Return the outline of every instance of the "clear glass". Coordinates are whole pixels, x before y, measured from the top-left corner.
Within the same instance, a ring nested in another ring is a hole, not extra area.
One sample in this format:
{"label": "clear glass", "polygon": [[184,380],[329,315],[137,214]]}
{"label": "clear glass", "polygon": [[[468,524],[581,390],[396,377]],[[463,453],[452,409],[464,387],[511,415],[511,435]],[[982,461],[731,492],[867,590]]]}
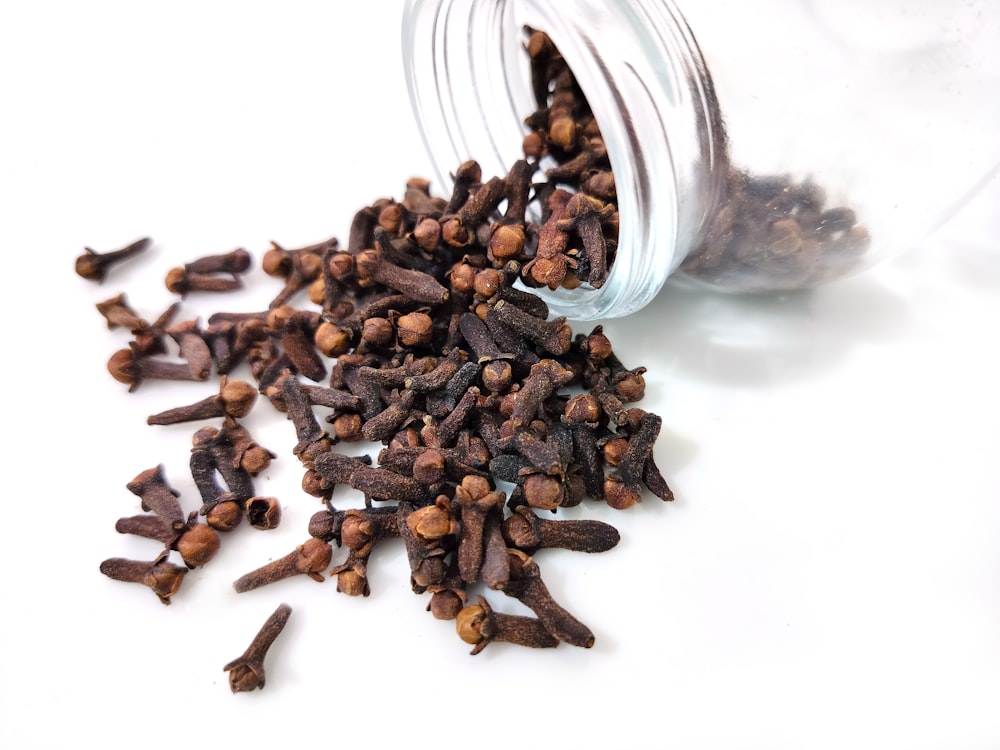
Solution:
{"label": "clear glass", "polygon": [[1000,166],[1000,5],[993,0],[970,0],[959,5],[926,0],[773,0],[765,4],[717,0],[674,2],[667,0],[409,0],[403,18],[403,49],[411,101],[441,186],[450,190],[450,170],[469,158],[479,160],[485,175],[502,175],[521,154],[525,116],[534,110],[523,26],[545,30],[568,62],[599,122],[616,179],[621,230],[617,255],[604,287],[543,291],[553,311],[578,320],[626,315],[646,305],[673,273],[718,290],[763,292],[809,286],[856,271],[913,244],[960,207]]}

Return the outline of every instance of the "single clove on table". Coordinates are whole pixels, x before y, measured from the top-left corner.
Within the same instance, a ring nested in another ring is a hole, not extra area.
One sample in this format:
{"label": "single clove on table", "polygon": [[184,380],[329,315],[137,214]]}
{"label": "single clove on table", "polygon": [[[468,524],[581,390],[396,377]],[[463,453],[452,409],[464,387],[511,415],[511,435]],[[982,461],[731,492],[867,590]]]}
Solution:
{"label": "single clove on table", "polygon": [[264,659],[277,637],[283,630],[292,612],[292,608],[287,604],[282,603],[267,619],[246,650],[241,656],[225,665],[222,669],[228,673],[230,686],[232,693],[251,691],[255,689],[263,689],[265,685]]}
{"label": "single clove on table", "polygon": [[[107,323],[134,336],[108,366],[113,376],[133,389],[156,378],[220,379],[219,389],[198,401],[147,416],[149,425],[195,424],[188,464],[201,504],[185,516],[179,492],[166,483],[164,465],[140,473],[129,485],[149,515],[120,519],[119,530],[156,541],[162,549],[152,563],[110,558],[100,568],[112,579],[145,583],[168,605],[190,569],[201,570],[246,518],[257,529],[273,528],[281,518],[281,501],[256,492],[257,477],[279,454],[258,445],[240,421],[261,403],[288,424],[289,455],[302,464],[302,494],[321,505],[309,520],[307,540],[283,557],[254,567],[231,585],[240,595],[305,575],[320,583],[336,577],[336,590],[349,596],[370,596],[369,560],[386,544],[405,546],[412,592],[428,596],[432,618],[455,622],[458,634],[477,653],[494,641],[542,649],[565,643],[590,649],[596,636],[546,588],[540,568],[550,547],[597,554],[617,546],[620,534],[607,522],[558,519],[558,512],[589,499],[621,510],[638,504],[647,493],[666,501],[674,498],[652,455],[662,419],[633,405],[645,396],[645,367],[626,368],[600,325],[575,336],[566,318],[550,318],[548,307],[530,288],[603,284],[616,251],[617,221],[613,180],[599,131],[559,53],[532,31],[527,45],[538,77],[539,109],[528,116],[524,153],[507,174],[486,179],[474,160],[458,166],[451,196],[435,197],[425,179],[411,178],[400,200],[382,198],[356,212],[345,248],[334,238],[293,250],[275,243],[262,255],[261,270],[281,282],[267,310],[217,312],[206,320],[171,325],[178,302],[151,327],[120,295],[97,306]],[[187,287],[186,292],[230,292],[233,280],[252,282],[250,253],[242,251],[190,261],[179,269],[186,275],[218,275],[224,282]],[[263,687],[263,655],[291,611],[280,607],[248,653],[227,666],[234,691]],[[502,594],[518,599],[531,615],[497,613],[486,596]],[[166,562],[185,539],[202,540],[181,568]],[[343,455],[339,446],[367,441],[382,446],[377,455]],[[543,155],[556,165],[542,170]]]}

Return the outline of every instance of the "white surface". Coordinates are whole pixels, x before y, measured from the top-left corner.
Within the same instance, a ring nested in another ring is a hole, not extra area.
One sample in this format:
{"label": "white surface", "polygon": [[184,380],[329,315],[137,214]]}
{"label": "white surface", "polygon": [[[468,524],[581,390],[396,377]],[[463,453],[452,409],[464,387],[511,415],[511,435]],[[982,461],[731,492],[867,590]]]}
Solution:
{"label": "white surface", "polygon": [[[202,746],[267,747],[302,745],[436,747],[461,741],[484,747],[869,748],[1000,748],[1000,375],[996,330],[1000,317],[997,184],[924,246],[866,275],[797,297],[745,300],[671,289],[641,314],[606,325],[623,361],[649,367],[646,407],[665,417],[656,457],[678,495],[672,506],[652,499],[622,514],[589,503],[577,515],[611,520],[623,532],[620,547],[600,556],[542,553],[538,560],[556,597],[596,631],[596,647],[536,652],[495,644],[473,659],[448,623],[434,621],[408,587],[404,555],[386,546],[372,560],[372,597],[353,600],[304,578],[237,596],[229,582],[304,540],[307,519],[320,505],[300,492],[290,429],[261,402],[247,425],[281,457],[257,486],[284,501],[283,526],[268,534],[241,528],[207,568],[191,573],[170,608],[141,587],[111,582],[97,572],[103,557],[152,555],[153,544],[117,535],[114,520],[140,511],[125,482],[160,462],[189,509],[198,497],[186,471],[191,427],[147,428],[146,414],[207,395],[211,385],[148,386],[129,396],[103,365],[125,336],[107,330],[92,305],[124,289],[140,312],[154,317],[172,301],[161,279],[171,264],[244,245],[259,257],[272,237],[290,247],[346,233],[353,210],[377,197],[398,194],[408,176],[429,171],[405,96],[397,48],[399,3],[296,3],[251,10],[232,4],[176,3],[156,14],[146,4],[39,2],[0,10],[0,229],[6,266],[2,280],[7,309],[5,485],[0,747],[21,748]],[[270,657],[265,691],[232,696],[222,669],[281,600],[296,610]],[[71,262],[85,244],[106,250],[146,234],[157,240],[153,254],[97,287],[74,276]],[[257,271],[252,295],[185,302],[186,318],[228,306],[252,309],[272,296],[277,285]]]}

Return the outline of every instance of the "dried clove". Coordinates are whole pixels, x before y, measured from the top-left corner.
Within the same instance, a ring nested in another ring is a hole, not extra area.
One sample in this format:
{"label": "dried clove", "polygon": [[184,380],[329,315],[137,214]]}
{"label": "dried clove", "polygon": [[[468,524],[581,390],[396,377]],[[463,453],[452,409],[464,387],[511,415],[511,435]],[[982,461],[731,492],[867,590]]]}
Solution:
{"label": "dried clove", "polygon": [[465,582],[472,583],[478,580],[486,549],[486,526],[488,514],[499,512],[505,500],[504,493],[493,491],[487,479],[469,475],[455,489],[455,496],[461,515],[461,534],[458,545],[457,552],[460,575]]}
{"label": "dried clove", "polygon": [[222,274],[226,273],[235,275],[247,272],[251,266],[252,258],[249,252],[243,248],[238,248],[228,253],[204,256],[184,264],[184,268],[191,273],[200,274]]}
{"label": "dried clove", "polygon": [[251,691],[258,688],[263,689],[265,685],[265,672],[263,663],[267,653],[274,641],[284,628],[292,611],[290,606],[283,603],[270,615],[243,654],[223,667],[224,671],[229,673],[229,681],[232,693]]}
{"label": "dried clove", "polygon": [[139,474],[126,485],[127,489],[134,494],[140,497],[142,509],[156,514],[166,526],[176,531],[180,531],[186,528],[186,519],[179,503],[179,493],[168,485],[163,472],[163,465],[158,465]]}
{"label": "dried clove", "polygon": [[117,581],[140,583],[151,589],[163,604],[169,605],[171,598],[178,590],[189,568],[174,565],[166,560],[169,551],[165,550],[151,562],[138,561],[121,558],[109,558],[100,563],[100,572]]}
{"label": "dried clove", "polygon": [[103,282],[112,267],[147,250],[152,244],[152,238],[144,237],[120,249],[103,253],[98,252],[89,247],[84,247],[84,253],[77,257],[75,264],[76,273],[84,279],[95,281],[99,283]]}
{"label": "dried clove", "polygon": [[250,412],[257,397],[257,389],[248,382],[240,380],[229,381],[224,375],[220,382],[219,393],[215,395],[189,405],[170,409],[147,417],[147,425],[166,425],[225,416],[233,418],[242,418]]}
{"label": "dried clove", "polygon": [[125,293],[122,293],[96,304],[97,311],[106,319],[108,329],[112,330],[119,327],[123,327],[130,331],[135,331],[147,328],[149,324],[134,311],[128,304]]}
{"label": "dried clove", "polygon": [[505,642],[533,648],[550,648],[558,646],[559,640],[548,632],[544,624],[540,619],[494,612],[484,597],[479,597],[478,604],[468,605],[458,612],[456,619],[456,630],[462,640],[475,646],[470,654],[476,655],[493,641]]}
{"label": "dried clove", "polygon": [[236,291],[243,288],[243,282],[237,275],[223,276],[213,274],[197,273],[185,267],[175,267],[168,272],[165,278],[165,287],[172,293],[185,297],[192,292],[211,292],[215,293]]}
{"label": "dried clove", "polygon": [[332,557],[332,548],[326,541],[312,537],[287,555],[242,576],[235,581],[233,585],[237,593],[243,593],[297,575],[306,575],[319,583],[324,581],[323,572],[329,567]]}
{"label": "dried clove", "polygon": [[[454,619],[475,654],[494,640],[551,648],[561,640],[587,648],[595,642],[591,631],[552,599],[530,555],[549,546],[596,553],[618,544],[618,531],[598,521],[542,518],[590,497],[620,508],[636,503],[644,490],[664,499],[673,497],[651,453],[661,421],[629,405],[645,396],[645,368],[628,368],[619,360],[600,326],[575,338],[564,317],[549,318],[549,308],[536,294],[516,286],[601,286],[617,253],[618,217],[613,177],[599,130],[565,62],[544,35],[533,34],[528,45],[540,109],[527,117],[526,158],[516,161],[506,175],[484,180],[478,163],[460,164],[451,198],[432,198],[427,180],[411,179],[402,200],[383,198],[356,212],[347,249],[332,239],[293,251],[274,243],[261,260],[264,272],[285,282],[265,311],[215,313],[203,329],[195,319],[173,325],[180,303],[149,325],[119,295],[99,308],[109,327],[125,327],[135,339],[108,367],[133,388],[154,377],[207,379],[214,369],[221,381],[218,395],[148,417],[151,424],[221,418],[221,426],[202,426],[193,437],[189,469],[203,501],[198,513],[184,518],[175,492],[162,481],[132,480],[149,514],[119,520],[119,530],[152,538],[193,566],[203,565],[218,548],[219,532],[232,530],[245,517],[256,528],[273,528],[281,520],[282,504],[253,485],[277,454],[258,445],[241,424],[260,392],[292,425],[303,491],[326,504],[309,519],[309,539],[294,551],[237,579],[233,587],[240,593],[301,573],[321,582],[328,568],[342,594],[369,595],[368,565],[377,543],[399,536],[405,549],[412,591],[429,596],[428,610],[438,619]],[[848,242],[856,227],[852,214],[809,204],[818,228],[812,238],[791,222],[783,195],[759,197],[768,207],[771,255],[803,256],[810,241]],[[249,253],[199,258],[179,270],[185,291],[203,275],[229,286],[249,267]],[[155,562],[111,562],[104,566],[123,579],[145,582],[168,599],[181,576]],[[467,607],[467,591],[473,585],[504,591],[535,611],[535,618],[496,614],[483,599]],[[230,670],[230,679],[249,689],[263,684],[263,654]],[[344,455],[339,444],[365,439],[385,444],[377,459]],[[331,504],[335,492],[363,497],[364,507],[337,509]],[[292,298],[306,288],[314,309],[300,310]],[[227,379],[245,364],[255,383]],[[160,359],[173,339],[183,361]],[[347,547],[347,557],[331,568],[333,545]],[[509,499],[494,483],[510,482]]]}
{"label": "dried clove", "polygon": [[591,553],[607,551],[617,545],[620,539],[619,533],[612,525],[596,520],[551,520],[540,518],[527,506],[519,506],[503,523],[503,535],[508,545],[531,555],[541,548],[560,548]]}
{"label": "dried clove", "polygon": [[555,637],[573,645],[589,648],[594,644],[594,635],[587,627],[555,602],[541,578],[538,566],[530,556],[519,550],[510,549],[510,579],[503,590],[506,595],[516,598],[531,609],[542,622],[546,630]]}
{"label": "dried clove", "polygon": [[282,508],[277,498],[256,496],[248,499],[245,504],[246,516],[248,521],[252,527],[262,530],[268,530],[276,528],[280,523],[282,515]]}
{"label": "dried clove", "polygon": [[112,355],[107,364],[108,371],[114,379],[129,386],[130,393],[134,391],[146,380],[185,380],[202,381],[208,379],[208,371],[200,368],[193,371],[190,363],[170,362],[143,355],[134,347],[119,350]]}

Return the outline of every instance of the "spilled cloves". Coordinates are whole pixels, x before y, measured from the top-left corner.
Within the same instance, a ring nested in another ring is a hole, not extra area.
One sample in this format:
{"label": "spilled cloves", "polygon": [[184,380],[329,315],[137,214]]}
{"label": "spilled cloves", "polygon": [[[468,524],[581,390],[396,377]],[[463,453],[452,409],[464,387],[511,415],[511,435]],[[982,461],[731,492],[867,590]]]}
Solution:
{"label": "spilled cloves", "polygon": [[[202,567],[218,551],[220,536],[243,524],[269,530],[294,514],[296,499],[256,491],[278,454],[259,445],[247,430],[263,409],[284,425],[301,472],[302,500],[322,505],[308,520],[308,539],[291,552],[238,578],[232,585],[239,594],[300,574],[319,582],[335,576],[339,593],[369,596],[368,566],[375,548],[396,544],[405,549],[411,591],[426,596],[434,619],[456,620],[458,635],[478,653],[494,640],[545,649],[564,641],[587,649],[595,643],[592,631],[552,599],[532,556],[550,547],[594,554],[614,548],[620,536],[611,525],[595,520],[564,520],[554,515],[589,498],[619,510],[636,505],[646,491],[667,501],[674,497],[652,456],[662,419],[630,405],[646,396],[645,367],[625,367],[600,326],[575,338],[565,317],[550,318],[548,305],[529,288],[605,284],[616,252],[617,224],[614,183],[602,138],[561,56],[543,35],[532,34],[528,45],[539,109],[526,118],[525,155],[503,177],[485,178],[474,160],[458,166],[451,196],[433,198],[427,180],[409,180],[403,200],[382,198],[355,213],[346,249],[333,238],[291,251],[274,242],[261,258],[262,271],[284,283],[265,310],[214,313],[203,328],[194,317],[175,324],[180,301],[150,325],[119,295],[97,305],[109,329],[127,330],[134,339],[107,363],[113,376],[131,388],[154,379],[203,380],[219,375],[218,394],[147,417],[152,426],[204,421],[194,432],[188,466],[202,506],[186,517],[160,466],[141,473],[127,485],[147,513],[118,520],[117,530],[156,541],[164,550],[152,563],[110,557],[100,569],[114,579],[145,583],[167,604],[189,569]],[[252,259],[242,250],[197,259],[172,271],[168,287],[179,293],[238,290]],[[291,613],[282,604],[244,655],[226,666],[233,692],[264,686],[263,656]],[[478,593],[485,589],[502,591],[534,611],[532,618],[496,613]],[[843,239],[855,226],[847,213],[827,213],[819,231]],[[381,445],[376,457],[344,453],[357,440]],[[773,226],[773,245],[799,242],[791,227]],[[333,564],[334,548],[346,547],[346,555]],[[167,562],[168,554],[179,555],[184,567]]]}

